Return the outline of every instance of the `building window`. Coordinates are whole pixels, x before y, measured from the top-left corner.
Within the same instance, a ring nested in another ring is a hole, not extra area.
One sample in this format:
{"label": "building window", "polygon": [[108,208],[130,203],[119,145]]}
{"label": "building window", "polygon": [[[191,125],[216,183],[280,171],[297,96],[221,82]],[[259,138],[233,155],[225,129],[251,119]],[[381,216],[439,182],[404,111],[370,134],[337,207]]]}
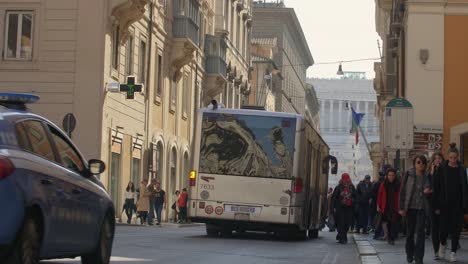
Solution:
{"label": "building window", "polygon": [[187,75],[184,76],[183,89],[183,108],[183,112],[186,116],[187,115],[187,111],[189,103],[189,95],[190,97],[189,88],[189,79]]}
{"label": "building window", "polygon": [[229,14],[229,1],[231,0],[225,0],[224,13],[223,17],[224,19],[224,28],[222,29],[227,30],[228,30]]}
{"label": "building window", "polygon": [[112,39],[112,67],[113,69],[118,70],[119,60],[119,38],[120,40],[119,33],[119,27],[116,27],[113,32]]}
{"label": "building window", "polygon": [[234,45],[234,36],[233,38],[234,30],[234,7],[231,3],[230,7],[231,11],[230,19],[231,23],[230,28],[230,34],[229,34],[231,37],[231,41]]}
{"label": "building window", "polygon": [[159,180],[159,182],[162,178],[162,173],[163,155],[163,146],[161,142],[158,142],[156,146],[156,161],[155,174],[155,178]]}
{"label": "building window", "polygon": [[146,65],[146,49],[147,51],[146,42],[143,40],[140,41],[139,60],[139,82],[141,83],[145,83]]}
{"label": "building window", "polygon": [[158,54],[157,65],[157,78],[156,95],[160,97],[161,97],[162,93],[162,83],[163,79],[162,74],[162,55],[160,54]]}
{"label": "building window", "polygon": [[171,105],[174,106],[176,105],[177,99],[177,84],[176,75],[174,72],[174,75],[172,79],[171,90]]}
{"label": "building window", "polygon": [[134,60],[133,62],[134,50],[134,40],[133,36],[130,36],[127,43],[126,52],[126,74],[128,75],[132,75],[133,73],[133,66]]}
{"label": "building window", "polygon": [[5,59],[20,60],[32,60],[33,44],[33,12],[24,12],[8,11],[6,14],[6,26],[5,30],[6,34],[5,41],[5,55],[4,53]]}
{"label": "building window", "polygon": [[141,170],[141,159],[134,157],[132,159],[132,182],[136,185],[134,186],[139,186],[138,183],[140,182]]}
{"label": "building window", "polygon": [[176,189],[177,175],[177,152],[175,147],[173,147],[171,151],[170,166],[170,193],[172,194],[174,193]]}
{"label": "building window", "polygon": [[238,12],[237,17],[237,23],[236,28],[237,26],[236,31],[237,29],[236,36],[236,48],[237,48],[239,52],[240,50],[240,44],[241,34],[240,36],[241,22],[240,15]]}

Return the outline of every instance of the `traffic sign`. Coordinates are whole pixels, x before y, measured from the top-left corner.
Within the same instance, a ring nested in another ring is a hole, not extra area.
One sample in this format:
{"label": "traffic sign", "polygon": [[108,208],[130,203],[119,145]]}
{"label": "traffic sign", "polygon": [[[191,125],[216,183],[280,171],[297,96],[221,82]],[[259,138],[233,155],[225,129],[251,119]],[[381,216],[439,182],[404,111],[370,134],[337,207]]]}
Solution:
{"label": "traffic sign", "polygon": [[62,126],[67,133],[70,138],[71,136],[71,134],[74,130],[76,126],[76,120],[75,116],[71,113],[67,113],[64,118],[63,121]]}

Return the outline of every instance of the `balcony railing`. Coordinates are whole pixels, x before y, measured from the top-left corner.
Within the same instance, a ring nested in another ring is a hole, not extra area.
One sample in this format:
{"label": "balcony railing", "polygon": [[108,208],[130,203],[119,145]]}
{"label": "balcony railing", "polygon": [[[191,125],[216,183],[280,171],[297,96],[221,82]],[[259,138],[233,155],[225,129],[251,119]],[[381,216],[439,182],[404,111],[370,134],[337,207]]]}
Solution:
{"label": "balcony railing", "polygon": [[206,35],[205,40],[205,46],[206,66],[206,70],[207,74],[219,74],[226,78],[227,68],[226,59],[226,55],[227,45],[225,39],[222,37],[214,36],[210,35]]}
{"label": "balcony railing", "polygon": [[199,44],[199,27],[193,20],[188,17],[175,17],[173,25],[173,34],[174,38],[188,38],[197,45]]}
{"label": "balcony railing", "polygon": [[215,74],[220,75],[226,77],[227,65],[225,61],[220,57],[207,57],[206,60],[206,73],[209,74]]}

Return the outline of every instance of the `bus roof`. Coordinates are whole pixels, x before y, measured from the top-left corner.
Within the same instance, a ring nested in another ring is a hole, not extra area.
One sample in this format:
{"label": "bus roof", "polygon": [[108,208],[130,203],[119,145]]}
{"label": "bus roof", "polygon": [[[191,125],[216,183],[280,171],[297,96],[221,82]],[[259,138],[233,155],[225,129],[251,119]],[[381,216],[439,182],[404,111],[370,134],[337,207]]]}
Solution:
{"label": "bus roof", "polygon": [[266,111],[262,110],[241,109],[219,108],[215,110],[205,108],[199,110],[200,112],[205,113],[215,113],[236,114],[254,115],[261,116],[279,117],[290,118],[304,118],[302,115],[293,113],[279,112]]}

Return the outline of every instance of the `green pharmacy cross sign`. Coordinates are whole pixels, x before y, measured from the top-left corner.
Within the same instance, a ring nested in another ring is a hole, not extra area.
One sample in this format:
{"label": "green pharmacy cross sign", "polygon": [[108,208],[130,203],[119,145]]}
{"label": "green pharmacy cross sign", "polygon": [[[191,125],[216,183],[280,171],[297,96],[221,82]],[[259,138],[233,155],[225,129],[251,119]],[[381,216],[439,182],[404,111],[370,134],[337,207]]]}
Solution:
{"label": "green pharmacy cross sign", "polygon": [[143,85],[141,84],[135,84],[135,77],[133,76],[128,76],[127,79],[127,83],[125,84],[120,84],[120,92],[126,92],[126,99],[134,99],[134,93],[137,92],[142,92],[142,89]]}

